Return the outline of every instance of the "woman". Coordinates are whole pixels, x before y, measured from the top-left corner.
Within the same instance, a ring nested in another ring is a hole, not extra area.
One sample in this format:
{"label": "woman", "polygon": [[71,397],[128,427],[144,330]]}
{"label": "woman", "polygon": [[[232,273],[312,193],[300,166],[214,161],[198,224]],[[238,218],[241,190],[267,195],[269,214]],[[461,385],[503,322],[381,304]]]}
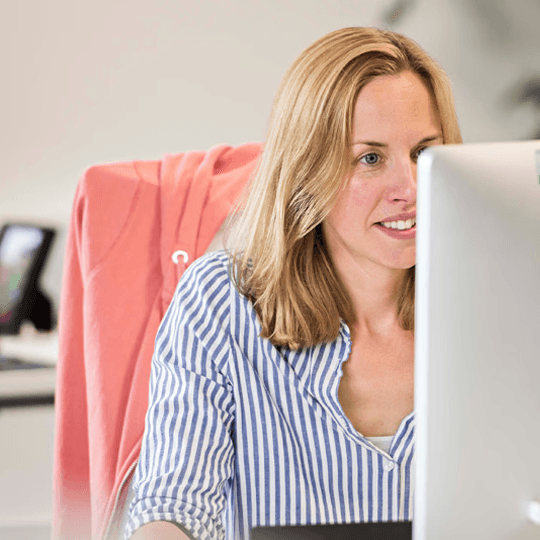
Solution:
{"label": "woman", "polygon": [[400,35],[371,28],[347,28],[330,33],[306,49],[286,73],[275,100],[267,142],[237,230],[243,238],[243,246],[206,255],[186,270],[158,333],[152,373],[150,403],[127,535],[139,528],[132,538],[248,538],[251,527],[262,525],[412,520],[414,304],[416,161],[420,152],[431,145],[461,142],[450,86],[442,70],[412,41]]}

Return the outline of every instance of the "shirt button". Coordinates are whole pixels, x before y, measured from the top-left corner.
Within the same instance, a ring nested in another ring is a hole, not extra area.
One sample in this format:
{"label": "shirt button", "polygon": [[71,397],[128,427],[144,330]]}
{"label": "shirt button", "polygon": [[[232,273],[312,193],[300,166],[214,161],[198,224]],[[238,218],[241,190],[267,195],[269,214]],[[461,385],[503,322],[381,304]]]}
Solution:
{"label": "shirt button", "polygon": [[394,469],[395,465],[395,463],[391,461],[387,460],[385,460],[383,464],[383,469],[386,471],[390,471]]}

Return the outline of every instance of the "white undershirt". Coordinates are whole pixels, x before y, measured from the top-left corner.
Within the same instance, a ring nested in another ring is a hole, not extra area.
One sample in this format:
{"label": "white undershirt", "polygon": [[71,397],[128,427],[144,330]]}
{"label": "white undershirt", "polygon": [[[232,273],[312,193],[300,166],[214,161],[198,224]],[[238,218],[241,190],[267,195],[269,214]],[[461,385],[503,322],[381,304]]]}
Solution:
{"label": "white undershirt", "polygon": [[390,448],[391,442],[393,438],[393,436],[382,436],[378,437],[367,437],[368,440],[374,445],[385,452],[388,453]]}

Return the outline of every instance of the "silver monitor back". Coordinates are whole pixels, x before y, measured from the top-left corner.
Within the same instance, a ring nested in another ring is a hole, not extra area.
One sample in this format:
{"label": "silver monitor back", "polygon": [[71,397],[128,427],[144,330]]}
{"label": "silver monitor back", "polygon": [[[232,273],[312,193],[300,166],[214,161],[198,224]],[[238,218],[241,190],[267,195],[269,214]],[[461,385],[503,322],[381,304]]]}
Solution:
{"label": "silver monitor back", "polygon": [[415,360],[415,407],[417,419],[415,508],[413,540],[529,540],[540,538],[540,502],[540,458],[540,141],[442,146],[427,150],[418,159]]}

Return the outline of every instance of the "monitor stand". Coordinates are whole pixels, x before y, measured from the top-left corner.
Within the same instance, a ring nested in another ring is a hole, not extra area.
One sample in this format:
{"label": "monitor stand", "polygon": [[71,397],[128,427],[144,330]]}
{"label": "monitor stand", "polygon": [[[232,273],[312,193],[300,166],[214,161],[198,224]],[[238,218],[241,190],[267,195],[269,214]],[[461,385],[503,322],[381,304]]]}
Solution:
{"label": "monitor stand", "polygon": [[35,287],[29,296],[28,308],[27,312],[23,318],[32,322],[37,330],[50,331],[55,327],[56,323],[52,308],[52,304],[51,301],[47,295],[37,287]]}

